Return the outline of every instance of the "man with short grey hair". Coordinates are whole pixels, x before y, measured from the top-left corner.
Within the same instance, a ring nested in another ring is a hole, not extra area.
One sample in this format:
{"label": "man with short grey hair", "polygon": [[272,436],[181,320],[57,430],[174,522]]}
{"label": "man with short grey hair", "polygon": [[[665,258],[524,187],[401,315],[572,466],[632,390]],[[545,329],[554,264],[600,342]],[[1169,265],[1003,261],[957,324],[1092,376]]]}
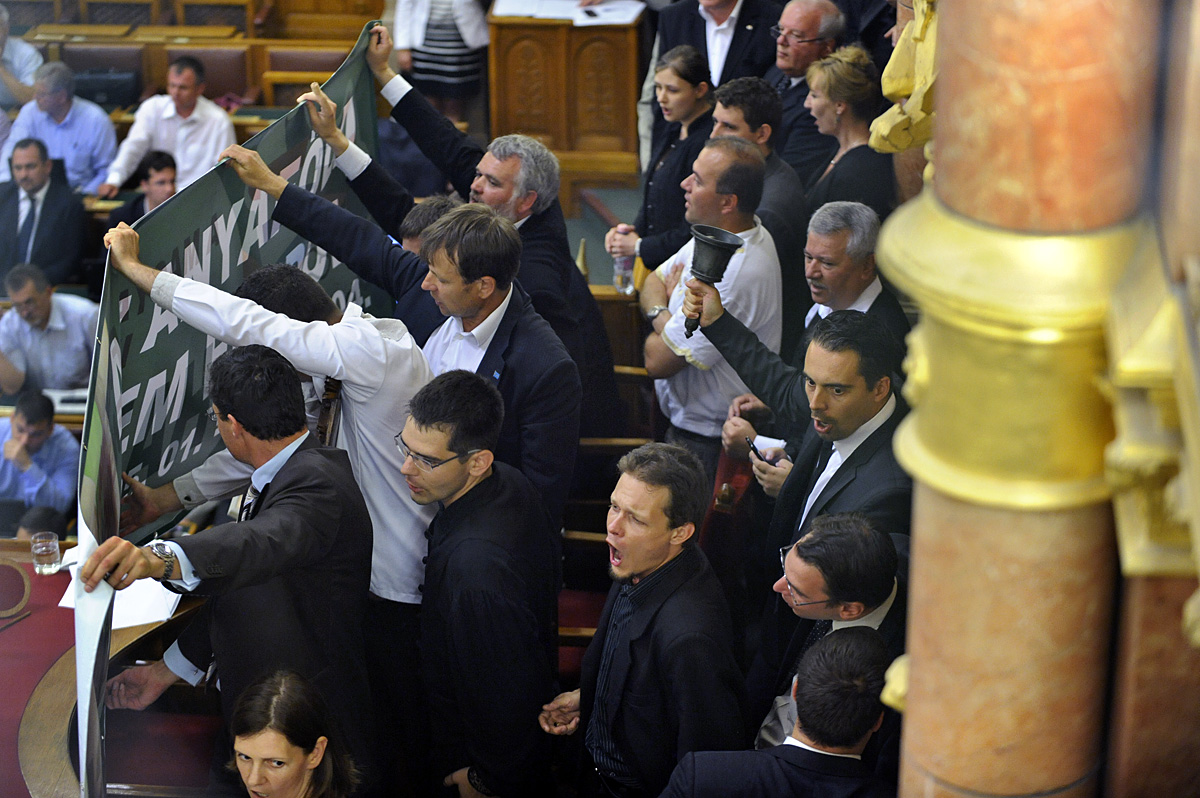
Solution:
{"label": "man with short grey hair", "polygon": [[43,57],[33,46],[18,38],[9,38],[9,11],[0,4],[0,110],[8,110],[19,107],[33,99],[33,76],[35,71],[43,62]]}
{"label": "man with short grey hair", "polygon": [[[464,199],[488,205],[517,226],[521,241],[519,282],[539,315],[548,322],[577,366],[583,390],[580,435],[588,437],[619,435],[619,400],[616,390],[611,349],[598,306],[570,252],[562,210],[558,201],[559,169],[557,159],[544,145],[525,135],[508,135],[495,139],[486,151],[439,113],[387,63],[393,47],[387,30],[381,26],[373,30],[366,59],[392,109],[392,117],[405,128],[424,155],[443,172]],[[385,231],[393,236],[414,202],[408,192],[340,132],[334,123],[334,104],[318,89],[303,98],[316,100],[321,109],[308,108],[314,128],[330,146],[357,195]],[[404,318],[415,338],[423,344],[441,320],[422,316],[421,320]]]}
{"label": "man with short grey hair", "polygon": [[775,42],[775,63],[763,77],[780,92],[783,103],[783,124],[773,144],[782,159],[793,167],[802,183],[808,183],[817,167],[827,163],[837,149],[836,138],[819,133],[814,118],[804,105],[809,91],[805,77],[808,67],[814,62],[830,54],[838,45],[845,34],[846,24],[843,14],[831,0],[792,0],[784,8],[776,26],[771,29]]}
{"label": "man with short grey hair", "polygon": [[8,161],[15,141],[31,138],[39,139],[46,145],[50,158],[63,160],[69,186],[82,193],[94,193],[103,181],[117,150],[117,142],[113,124],[106,112],[94,102],[74,95],[75,83],[74,73],[65,63],[55,61],[43,64],[34,73],[34,99],[23,106],[14,123],[8,142],[0,152],[0,181],[10,180]]}
{"label": "man with short grey hair", "polygon": [[85,388],[89,379],[99,307],[84,297],[56,293],[40,269],[27,263],[12,267],[5,278],[4,287],[13,307],[0,318],[0,391],[11,395],[24,390]]}

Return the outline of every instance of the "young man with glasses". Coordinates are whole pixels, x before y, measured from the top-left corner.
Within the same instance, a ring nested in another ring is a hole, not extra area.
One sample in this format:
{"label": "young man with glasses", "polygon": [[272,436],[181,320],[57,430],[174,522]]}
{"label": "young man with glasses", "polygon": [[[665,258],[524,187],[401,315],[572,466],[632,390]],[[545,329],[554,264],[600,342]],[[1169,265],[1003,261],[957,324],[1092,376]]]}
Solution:
{"label": "young man with glasses", "polygon": [[404,459],[402,471],[414,502],[439,508],[426,534],[429,542],[420,623],[421,657],[429,714],[427,794],[436,794],[440,786],[457,787],[459,795],[551,795],[550,739],[540,732],[536,722],[543,704],[553,697],[557,658],[557,594],[561,576],[560,546],[556,531],[534,485],[519,470],[495,460],[493,451],[499,438],[504,410],[500,392],[487,380],[467,370],[451,370],[433,379],[412,398],[404,428],[394,439]]}
{"label": "young man with glasses", "polygon": [[[863,625],[879,631],[893,659],[904,652],[907,594],[908,536],[885,532],[859,513],[841,513],[814,517],[805,537],[780,549],[782,573],[773,588],[800,622],[783,658],[783,665],[775,675],[775,700],[757,732],[756,747],[761,749],[781,744],[794,726],[797,717],[794,694],[796,667],[808,649],[833,630]],[[888,735],[881,735],[879,743],[888,742]],[[878,745],[872,752],[873,759],[878,759]]]}

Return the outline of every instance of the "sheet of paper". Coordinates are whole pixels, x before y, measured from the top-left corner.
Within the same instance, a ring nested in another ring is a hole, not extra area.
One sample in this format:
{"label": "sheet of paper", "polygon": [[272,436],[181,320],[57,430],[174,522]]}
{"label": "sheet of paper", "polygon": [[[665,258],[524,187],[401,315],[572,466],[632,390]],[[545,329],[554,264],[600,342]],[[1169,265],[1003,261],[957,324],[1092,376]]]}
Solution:
{"label": "sheet of paper", "polygon": [[[154,579],[140,579],[129,587],[116,593],[113,611],[112,628],[117,629],[168,620],[174,612],[180,600],[180,595],[165,589]],[[77,561],[68,566],[64,559],[64,567],[70,567],[72,580],[58,606],[75,609],[75,591],[79,565]]]}
{"label": "sheet of paper", "polygon": [[491,13],[496,16],[530,16],[530,4],[521,0],[495,0],[491,9]]}
{"label": "sheet of paper", "polygon": [[535,18],[572,20],[578,7],[578,0],[537,0],[536,9],[533,14]]}
{"label": "sheet of paper", "polygon": [[572,18],[575,26],[620,25],[629,24],[636,20],[645,7],[645,3],[640,0],[606,0],[603,3],[585,8],[576,7]]}

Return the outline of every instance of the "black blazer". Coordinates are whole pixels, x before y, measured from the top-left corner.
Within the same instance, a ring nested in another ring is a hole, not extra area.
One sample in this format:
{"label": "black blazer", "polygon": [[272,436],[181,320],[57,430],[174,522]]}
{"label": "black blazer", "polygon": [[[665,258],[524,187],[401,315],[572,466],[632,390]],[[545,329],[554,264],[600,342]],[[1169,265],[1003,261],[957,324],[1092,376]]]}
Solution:
{"label": "black blazer", "polygon": [[762,197],[756,213],[772,237],[781,268],[783,324],[780,353],[792,352],[803,335],[805,315],[812,304],[811,294],[805,278],[804,249],[806,245],[807,230],[799,226],[797,208],[804,208],[804,194],[802,185],[794,170],[773,151],[767,156]]}
{"label": "black blazer", "polygon": [[681,184],[692,172],[693,164],[711,133],[713,125],[711,108],[691,123],[686,139],[679,140],[681,126],[678,122],[663,126],[654,144],[650,164],[643,176],[643,199],[634,224],[641,238],[640,255],[648,268],[655,269],[673,255],[691,239],[690,226],[685,219],[685,199]]}
{"label": "black blazer", "polygon": [[[734,657],[728,607],[722,589],[702,551],[688,544],[680,555],[681,561],[634,611],[628,625],[629,648],[615,652],[606,693],[608,718],[623,758],[646,791],[655,795],[665,787],[673,769],[684,753],[703,750],[730,750],[740,748],[745,695],[741,674]],[[592,711],[600,663],[612,608],[621,586],[614,584],[581,666],[581,731],[585,733]]]}
{"label": "black blazer", "polygon": [[[623,428],[613,366],[611,347],[598,305],[571,254],[562,209],[556,197],[547,208],[526,218],[519,229],[522,245],[519,280],[538,314],[549,323],[575,362],[583,389],[580,431],[585,436],[611,436]],[[467,197],[484,149],[434,109],[419,92],[411,89],[392,110],[392,117],[404,127],[420,149],[449,179],[460,196]],[[373,215],[381,204],[390,201],[388,194],[359,194]]]}
{"label": "black blazer", "polygon": [[[514,283],[512,300],[476,373],[495,381],[505,403],[505,416],[495,457],[521,470],[539,490],[556,523],[560,520],[571,479],[579,439],[580,385],[577,369],[551,327],[536,313],[522,288]],[[357,274],[383,288],[401,303],[411,301],[413,293],[427,294],[419,287],[427,269],[419,257],[395,244],[377,225],[298,187],[288,185],[277,203],[272,217],[348,265]]]}
{"label": "black blazer", "polygon": [[142,193],[138,196],[110,212],[107,222],[108,228],[116,228],[119,223],[123,222],[131,226],[145,214],[145,197]]}
{"label": "black blazer", "polygon": [[780,93],[783,106],[782,128],[772,136],[772,145],[781,158],[793,168],[800,179],[804,182],[819,165],[827,165],[837,151],[838,143],[835,137],[822,134],[818,131],[814,117],[804,105],[808,92],[807,82],[802,80],[792,87],[790,80],[784,82],[785,75],[773,64],[763,77]]}
{"label": "black blazer", "polygon": [[827,755],[790,745],[782,745],[762,751],[702,752],[686,755],[676,769],[662,798],[757,798],[761,796],[811,796],[815,798],[882,798],[896,794],[878,783],[869,769],[859,760]]}
{"label": "black blazer", "polygon": [[806,185],[806,199],[809,217],[825,203],[833,201],[852,201],[864,203],[875,210],[881,221],[885,220],[897,204],[898,195],[892,154],[875,152],[868,144],[849,149],[827,174],[823,174],[827,164],[819,164],[808,177]]}
{"label": "black blazer", "polygon": [[371,566],[372,523],[345,451],[320,446],[311,435],[299,446],[264,491],[250,520],[218,526],[177,541],[202,580],[195,593],[210,596],[197,617],[178,638],[182,654],[199,669],[214,661],[220,678],[222,711],[228,721],[238,695],[252,682],[281,668],[293,669],[312,680],[321,690],[348,739],[356,763],[371,772],[373,760],[369,736],[371,705],[367,688],[361,620],[366,608]]}
{"label": "black blazer", "polygon": [[[51,284],[79,281],[81,260],[84,254],[87,219],[81,200],[66,183],[52,177],[35,233],[30,262],[40,267]],[[17,242],[20,190],[15,182],[0,183],[0,281],[13,266],[25,262],[23,253],[17,253]]]}

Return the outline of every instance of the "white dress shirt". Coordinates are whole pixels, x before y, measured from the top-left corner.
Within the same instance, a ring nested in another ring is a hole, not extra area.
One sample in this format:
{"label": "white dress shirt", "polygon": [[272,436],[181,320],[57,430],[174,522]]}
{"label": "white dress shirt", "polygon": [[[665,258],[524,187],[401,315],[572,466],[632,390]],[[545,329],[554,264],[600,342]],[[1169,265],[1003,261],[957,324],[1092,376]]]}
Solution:
{"label": "white dress shirt", "polygon": [[[351,303],[337,324],[299,322],[204,284],[162,272],[155,281],[151,298],[192,326],[234,346],[260,344],[274,348],[302,372],[313,376],[320,394],[326,375],[342,380],[341,413],[337,445],[347,451],[354,474],[363,493],[374,527],[371,590],[377,597],[418,605],[427,543],[424,534],[437,508],[415,504],[400,472],[404,460],[393,440],[406,422],[408,401],[434,374],[401,320],[366,317],[358,305]],[[174,483],[182,501],[192,504],[230,492],[247,481],[247,467],[235,469],[226,451],[224,465],[206,465]]]}
{"label": "white dress shirt", "polygon": [[894,394],[889,396],[885,404],[873,417],[863,424],[852,434],[841,440],[833,442],[829,460],[814,485],[808,496],[803,513],[797,527],[803,527],[812,506],[841,466],[867,438],[882,426],[895,413],[896,401]]}
{"label": "white dress shirt", "polygon": [[725,65],[744,0],[738,0],[728,18],[722,23],[718,25],[708,11],[701,5],[698,9],[700,16],[704,19],[706,42],[710,75],[713,87],[719,85],[721,78],[721,74]]}
{"label": "white dress shirt", "polygon": [[142,103],[136,111],[135,120],[109,168],[106,183],[119,186],[132,175],[144,155],[151,150],[160,150],[172,154],[176,162],[177,187],[180,191],[215,166],[222,151],[236,142],[234,127],[227,112],[205,97],[200,97],[193,112],[186,118],[178,116],[173,100],[167,95],[155,95]]}
{"label": "white dress shirt", "polygon": [[439,375],[451,370],[460,369],[476,372],[511,301],[513,292],[511,288],[500,305],[470,332],[464,331],[461,318],[452,315],[431,334],[424,347],[424,354],[435,375]]}
{"label": "white dress shirt", "polygon": [[[675,427],[706,437],[719,437],[732,399],[750,390],[700,329],[690,339],[685,336],[685,318],[681,312],[691,268],[694,239],[690,239],[676,254],[661,265],[657,273],[664,279],[678,262],[685,264],[680,280],[669,300],[668,308],[671,316],[662,332],[662,340],[674,353],[688,360],[688,366],[669,378],[655,380],[655,390],[664,413]],[[773,352],[778,352],[781,336],[781,284],[780,267],[773,240],[756,217],[755,226],[739,234],[745,244],[731,258],[723,278],[717,285],[725,309],[739,319]]]}

